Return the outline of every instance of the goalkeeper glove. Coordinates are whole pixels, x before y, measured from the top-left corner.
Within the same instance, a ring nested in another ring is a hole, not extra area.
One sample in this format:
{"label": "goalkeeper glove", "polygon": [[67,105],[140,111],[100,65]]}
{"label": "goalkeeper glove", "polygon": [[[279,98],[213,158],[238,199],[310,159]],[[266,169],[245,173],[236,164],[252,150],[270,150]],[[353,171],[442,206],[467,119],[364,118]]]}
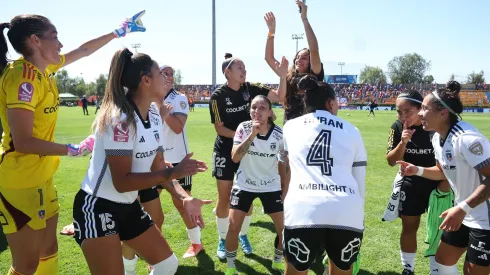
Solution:
{"label": "goalkeeper glove", "polygon": [[124,21],[123,22],[120,27],[115,30],[113,32],[116,38],[124,37],[127,33],[136,32],[144,32],[147,30],[146,29],[143,25],[141,18],[145,13],[145,9],[130,18],[128,18]]}
{"label": "goalkeeper glove", "polygon": [[72,144],[67,144],[68,149],[67,152],[67,156],[76,157],[89,155],[93,150],[94,145],[95,141],[95,137],[92,135],[90,135],[83,141],[78,145]]}

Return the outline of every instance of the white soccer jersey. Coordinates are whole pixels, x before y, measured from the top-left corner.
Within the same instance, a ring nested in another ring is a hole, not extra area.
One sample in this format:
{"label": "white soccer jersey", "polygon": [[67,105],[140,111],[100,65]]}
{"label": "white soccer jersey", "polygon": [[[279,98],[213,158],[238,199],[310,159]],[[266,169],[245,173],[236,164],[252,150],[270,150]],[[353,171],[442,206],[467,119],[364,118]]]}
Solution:
{"label": "white soccer jersey", "polygon": [[289,228],[324,228],[345,229],[362,232],[364,227],[365,182],[367,159],[366,152],[360,132],[350,123],[326,111],[318,111],[288,121],[284,127],[284,151],[288,155],[291,172],[291,178],[288,191],[284,204],[285,226]]}
{"label": "white soccer jersey", "polygon": [[[281,186],[280,177],[277,170],[279,152],[283,147],[283,136],[281,128],[273,124],[270,130],[266,136],[256,136],[246,155],[242,158],[234,180],[234,188],[246,191],[258,193],[267,192],[272,192],[281,190]],[[247,121],[239,124],[235,132],[234,141],[234,145],[241,144],[249,136],[252,131],[252,121]]]}
{"label": "white soccer jersey", "polygon": [[[163,134],[164,138],[163,143],[164,147],[164,153],[166,161],[173,163],[179,163],[189,152],[189,151],[186,133],[186,127],[185,125],[181,133],[177,134],[164,122],[163,127]],[[189,111],[188,100],[186,96],[178,93],[172,89],[167,95],[164,100],[164,103],[169,104],[173,107],[171,113],[175,115],[183,115],[187,117]]]}
{"label": "white soccer jersey", "polygon": [[[445,141],[442,141],[438,133],[435,133],[432,141],[435,152],[435,156],[452,188],[455,194],[455,204],[465,201],[477,188],[485,178],[477,170],[490,164],[490,145],[489,140],[470,124],[460,121],[451,128]],[[463,224],[471,228],[490,230],[490,201],[487,200],[476,207],[467,214],[464,219]]]}
{"label": "white soccer jersey", "polygon": [[135,111],[136,121],[136,132],[133,126],[129,126],[125,121],[126,115],[122,114],[121,119],[113,122],[113,125],[107,126],[106,132],[99,134],[96,130],[96,138],[91,160],[85,177],[82,183],[82,190],[93,196],[102,198],[119,203],[133,203],[136,199],[138,195],[138,191],[134,191],[121,193],[116,190],[113,183],[110,170],[108,166],[107,156],[133,156],[132,161],[132,172],[139,173],[150,172],[153,161],[158,151],[163,151],[162,142],[162,122],[158,111],[156,105],[152,104],[148,113],[149,119],[146,123],[139,116]]}

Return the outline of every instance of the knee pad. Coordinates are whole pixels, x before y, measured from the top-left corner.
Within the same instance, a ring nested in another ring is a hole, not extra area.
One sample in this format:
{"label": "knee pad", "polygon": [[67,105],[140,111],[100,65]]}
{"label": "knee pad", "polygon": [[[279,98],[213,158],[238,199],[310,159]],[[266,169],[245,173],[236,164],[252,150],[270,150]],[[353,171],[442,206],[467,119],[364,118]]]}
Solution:
{"label": "knee pad", "polygon": [[178,268],[178,260],[174,253],[172,255],[163,261],[157,264],[152,266],[154,270],[149,274],[152,275],[174,275],[176,272]]}
{"label": "knee pad", "polygon": [[459,272],[456,266],[457,265],[450,266],[446,266],[439,263],[437,263],[438,267],[439,275],[459,275]]}

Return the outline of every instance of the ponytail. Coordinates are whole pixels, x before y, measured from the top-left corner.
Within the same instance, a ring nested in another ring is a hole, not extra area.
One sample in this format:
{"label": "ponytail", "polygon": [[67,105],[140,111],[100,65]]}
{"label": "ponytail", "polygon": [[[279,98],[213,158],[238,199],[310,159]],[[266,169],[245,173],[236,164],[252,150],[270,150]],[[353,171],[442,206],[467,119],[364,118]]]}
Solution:
{"label": "ponytail", "polygon": [[134,94],[137,92],[142,76],[150,73],[151,67],[154,62],[151,57],[145,54],[134,54],[126,48],[116,52],[112,59],[104,96],[100,109],[100,113],[97,117],[92,126],[92,131],[101,134],[106,130],[107,125],[111,125],[114,117],[120,118],[123,112],[126,116],[125,122],[130,126],[136,127],[136,120],[134,112],[134,108],[131,102]]}
{"label": "ponytail", "polygon": [[10,30],[10,23],[6,22],[8,23],[0,23],[0,76],[1,74],[7,65],[8,63],[7,55],[8,51],[8,47],[6,39],[3,33],[4,29],[9,28]]}

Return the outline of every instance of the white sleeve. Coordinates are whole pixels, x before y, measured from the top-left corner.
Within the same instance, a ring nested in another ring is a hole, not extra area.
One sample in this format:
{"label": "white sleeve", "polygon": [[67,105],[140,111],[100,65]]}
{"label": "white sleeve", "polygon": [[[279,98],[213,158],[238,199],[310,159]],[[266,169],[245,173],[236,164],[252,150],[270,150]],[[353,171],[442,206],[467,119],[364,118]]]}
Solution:
{"label": "white sleeve", "polygon": [[233,141],[234,141],[233,143],[234,145],[238,145],[242,143],[247,137],[248,136],[243,126],[243,123],[240,123],[235,132],[235,135]]}
{"label": "white sleeve", "polygon": [[279,153],[277,155],[278,160],[283,163],[285,163],[285,155],[286,157],[284,146],[284,136],[279,142],[278,147],[279,149]]}
{"label": "white sleeve", "polygon": [[187,117],[188,115],[189,109],[188,100],[186,96],[182,95],[178,95],[173,101],[173,109],[172,114],[175,115],[183,115]]}
{"label": "white sleeve", "polygon": [[137,134],[134,130],[134,127],[130,126],[125,122],[120,122],[113,124],[106,127],[106,130],[103,135],[103,141],[105,152],[107,156],[132,156]]}
{"label": "white sleeve", "polygon": [[365,181],[366,183],[366,177],[367,155],[365,148],[362,137],[359,132],[358,139],[358,143],[355,154],[354,161],[352,165],[352,174],[358,184],[359,191],[362,197],[365,198],[366,192]]}
{"label": "white sleeve", "polygon": [[458,149],[469,165],[478,170],[487,166],[490,165],[490,143],[488,139],[482,135],[466,133],[461,135],[458,139]]}

